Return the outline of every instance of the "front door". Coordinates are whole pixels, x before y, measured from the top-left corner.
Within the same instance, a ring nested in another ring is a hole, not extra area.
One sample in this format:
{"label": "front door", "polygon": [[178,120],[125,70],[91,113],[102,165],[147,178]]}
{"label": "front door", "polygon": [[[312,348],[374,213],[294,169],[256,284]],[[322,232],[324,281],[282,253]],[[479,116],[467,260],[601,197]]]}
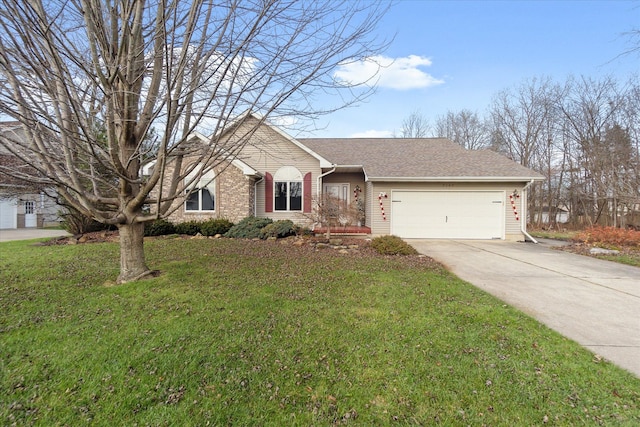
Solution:
{"label": "front door", "polygon": [[25,228],[33,227],[37,227],[37,219],[36,210],[35,205],[36,207],[36,202],[32,201],[25,201]]}
{"label": "front door", "polygon": [[346,206],[349,202],[349,183],[336,184],[332,183],[328,183],[324,185],[324,194],[335,198],[343,202]]}

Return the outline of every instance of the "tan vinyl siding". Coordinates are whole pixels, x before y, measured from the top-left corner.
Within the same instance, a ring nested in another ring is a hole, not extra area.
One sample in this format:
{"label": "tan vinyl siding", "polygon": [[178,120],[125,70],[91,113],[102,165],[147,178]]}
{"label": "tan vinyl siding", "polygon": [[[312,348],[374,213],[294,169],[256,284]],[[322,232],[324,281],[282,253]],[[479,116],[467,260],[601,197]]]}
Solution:
{"label": "tan vinyl siding", "polygon": [[[373,183],[367,181],[365,185],[366,189],[365,193],[367,196],[365,200],[365,225],[369,227],[373,227],[373,214],[372,216],[373,208],[373,202],[374,204],[373,195]],[[375,202],[377,203],[377,199]]]}
{"label": "tan vinyl siding", "polygon": [[[311,189],[310,193],[313,198],[317,195],[317,179],[321,172],[319,160],[297,146],[277,131],[266,125],[261,125],[251,137],[251,142],[245,146],[238,158],[263,174],[267,172],[274,176],[281,167],[292,166],[298,169],[303,178],[309,172],[311,172]],[[311,225],[310,214],[306,214],[301,211],[281,211],[265,212],[265,180],[261,179],[255,187],[255,217],[268,217],[274,220],[281,220],[288,219],[302,225]],[[244,126],[252,126],[255,119],[251,118]],[[236,134],[242,134],[242,124],[240,130]],[[306,189],[302,189],[305,195]]]}

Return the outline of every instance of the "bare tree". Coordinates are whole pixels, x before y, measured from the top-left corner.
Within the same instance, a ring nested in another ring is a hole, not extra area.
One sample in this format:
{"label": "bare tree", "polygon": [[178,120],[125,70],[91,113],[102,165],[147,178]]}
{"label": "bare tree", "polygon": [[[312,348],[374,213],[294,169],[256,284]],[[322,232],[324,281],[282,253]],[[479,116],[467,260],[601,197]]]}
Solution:
{"label": "bare tree", "polygon": [[[545,174],[547,178],[546,185],[561,186],[562,174],[556,176],[555,157],[558,152],[556,134],[557,100],[560,93],[556,85],[548,78],[535,78],[524,82],[516,88],[502,91],[495,96],[490,109],[492,120],[492,148],[503,153],[516,162]],[[557,198],[552,197],[554,193],[549,187],[544,188],[545,182],[531,187],[529,198],[529,211],[532,215],[532,219],[536,217],[541,220],[543,209],[549,209],[549,217],[555,216],[554,209],[558,202]]]}
{"label": "bare tree", "polygon": [[470,150],[475,150],[485,148],[490,144],[490,132],[489,127],[484,120],[480,119],[477,113],[464,109],[457,112],[448,111],[444,116],[437,117],[435,128],[435,136],[447,138]]}
{"label": "bare tree", "polygon": [[553,86],[550,79],[539,79],[535,78],[530,81],[522,83],[515,91],[505,90],[496,95],[491,106],[491,114],[493,122],[494,143],[498,149],[506,154],[513,160],[527,167],[531,167],[539,150],[540,143],[546,139],[547,125],[554,106],[549,94],[553,92]]}
{"label": "bare tree", "polygon": [[[19,179],[54,188],[75,209],[103,223],[117,226],[120,233],[120,283],[135,280],[151,273],[145,262],[143,243],[144,222],[164,215],[176,197],[185,197],[190,187],[211,169],[231,160],[251,137],[251,131],[222,140],[218,137],[245,111],[257,112],[265,119],[272,116],[314,117],[323,113],[310,98],[315,91],[348,90],[350,96],[335,98],[352,102],[362,93],[335,79],[332,74],[338,64],[376,55],[384,46],[371,35],[388,5],[366,1],[254,0],[213,2],[204,0],[3,0],[0,6],[0,113],[20,122],[27,136],[24,140],[3,138],[0,142],[14,156],[29,164],[37,173],[3,170]],[[189,138],[196,132],[211,136],[208,146],[195,149]],[[144,162],[154,162],[147,177],[140,173]],[[155,205],[155,215],[144,215],[144,205]],[[153,144],[144,143],[152,129],[158,137]],[[198,167],[186,165],[186,156],[196,157]]]}
{"label": "bare tree", "polygon": [[428,137],[430,129],[430,125],[428,119],[422,115],[419,111],[413,111],[407,118],[403,120],[401,129],[398,137],[403,138],[423,138]]}
{"label": "bare tree", "polygon": [[630,150],[631,140],[618,124],[625,106],[625,96],[614,79],[608,78],[597,80],[583,77],[579,79],[570,79],[567,83],[566,95],[561,104],[563,128],[570,143],[570,160],[573,185],[571,191],[574,205],[579,206],[582,214],[589,223],[597,223],[609,218],[606,222],[614,226],[616,214],[611,202],[615,205],[620,187],[619,178],[626,174],[617,172],[621,167],[626,169],[630,152],[626,155],[618,154]]}

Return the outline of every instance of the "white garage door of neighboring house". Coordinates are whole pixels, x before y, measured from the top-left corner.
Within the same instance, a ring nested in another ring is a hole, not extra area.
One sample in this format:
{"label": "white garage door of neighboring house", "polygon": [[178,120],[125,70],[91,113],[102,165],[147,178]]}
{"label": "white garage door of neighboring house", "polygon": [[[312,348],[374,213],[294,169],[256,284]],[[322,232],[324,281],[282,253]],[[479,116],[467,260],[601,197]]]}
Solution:
{"label": "white garage door of neighboring house", "polygon": [[504,197],[504,191],[395,191],[392,194],[392,203],[391,228],[392,234],[407,238],[446,238],[469,239],[504,239]]}
{"label": "white garage door of neighboring house", "polygon": [[15,200],[7,199],[0,199],[0,229],[10,229],[17,228],[17,204]]}

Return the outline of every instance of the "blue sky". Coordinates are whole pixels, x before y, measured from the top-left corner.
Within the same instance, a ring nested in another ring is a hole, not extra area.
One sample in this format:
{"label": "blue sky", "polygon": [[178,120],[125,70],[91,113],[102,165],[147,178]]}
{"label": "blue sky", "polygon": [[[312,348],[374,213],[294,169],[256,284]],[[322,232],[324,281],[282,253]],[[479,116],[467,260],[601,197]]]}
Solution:
{"label": "blue sky", "polygon": [[[384,18],[378,30],[380,37],[395,38],[380,60],[394,64],[382,71],[377,90],[365,103],[326,116],[315,124],[319,129],[310,134],[317,137],[390,136],[401,128],[402,120],[417,110],[433,124],[437,117],[447,112],[468,109],[483,115],[496,92],[514,87],[534,77],[548,76],[562,84],[570,75],[596,77],[611,75],[624,82],[640,71],[640,58],[639,54],[618,56],[631,46],[624,33],[640,26],[640,1],[440,1],[406,0],[397,3]],[[367,66],[340,70],[340,78],[355,80],[367,73]]]}

